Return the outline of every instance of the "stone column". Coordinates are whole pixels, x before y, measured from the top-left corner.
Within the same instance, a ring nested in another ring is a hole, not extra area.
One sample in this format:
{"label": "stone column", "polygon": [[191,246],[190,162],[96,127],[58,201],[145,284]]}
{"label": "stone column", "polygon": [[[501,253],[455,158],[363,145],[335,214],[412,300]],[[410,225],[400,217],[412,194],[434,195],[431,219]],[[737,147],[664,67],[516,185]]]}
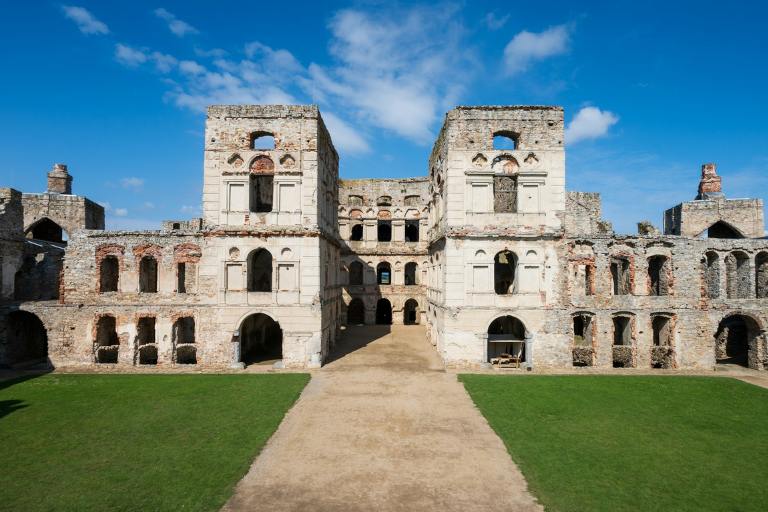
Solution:
{"label": "stone column", "polygon": [[230,368],[237,369],[245,369],[245,364],[241,360],[241,351],[240,334],[238,330],[234,335],[230,344],[232,357],[230,363]]}
{"label": "stone column", "polygon": [[529,370],[533,370],[534,366],[533,361],[533,339],[534,337],[532,333],[526,331],[525,338],[525,363],[523,367]]}

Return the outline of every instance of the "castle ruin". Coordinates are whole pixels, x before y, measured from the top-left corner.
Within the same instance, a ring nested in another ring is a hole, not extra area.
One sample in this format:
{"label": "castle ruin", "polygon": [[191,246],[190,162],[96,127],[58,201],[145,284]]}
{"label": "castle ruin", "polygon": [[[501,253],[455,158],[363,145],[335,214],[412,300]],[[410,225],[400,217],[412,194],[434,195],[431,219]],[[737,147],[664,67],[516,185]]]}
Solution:
{"label": "castle ruin", "polygon": [[759,370],[768,368],[768,249],[761,199],[727,199],[714,164],[704,164],[697,197],[666,210],[662,229],[641,221],[636,236],[617,235],[601,215],[599,194],[566,191],[563,109],[545,106],[459,106],[448,113],[428,160],[427,176],[407,179],[340,180],[338,155],[316,106],[234,105],[209,107],[206,124],[201,219],[164,221],[159,231],[104,231],[104,208],[72,193],[72,175],[59,163],[48,175],[48,192],[32,195],[0,187],[0,365],[21,368],[42,364],[60,368],[237,368],[260,363],[280,368],[314,368],[323,365],[346,324],[421,324],[447,366],[457,367],[711,369],[720,364],[736,364]]}

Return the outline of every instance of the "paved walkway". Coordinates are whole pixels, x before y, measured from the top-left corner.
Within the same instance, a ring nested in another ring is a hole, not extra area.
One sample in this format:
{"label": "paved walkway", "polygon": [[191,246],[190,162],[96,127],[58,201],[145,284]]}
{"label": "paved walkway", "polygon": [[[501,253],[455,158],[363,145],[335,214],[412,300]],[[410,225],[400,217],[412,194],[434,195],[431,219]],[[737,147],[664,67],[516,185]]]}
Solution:
{"label": "paved walkway", "polygon": [[542,510],[527,491],[526,483],[501,442],[475,407],[454,374],[445,373],[436,351],[426,342],[423,327],[415,326],[351,327],[344,337],[336,360],[316,372],[299,400],[237,488],[224,510],[305,511],[523,511]]}

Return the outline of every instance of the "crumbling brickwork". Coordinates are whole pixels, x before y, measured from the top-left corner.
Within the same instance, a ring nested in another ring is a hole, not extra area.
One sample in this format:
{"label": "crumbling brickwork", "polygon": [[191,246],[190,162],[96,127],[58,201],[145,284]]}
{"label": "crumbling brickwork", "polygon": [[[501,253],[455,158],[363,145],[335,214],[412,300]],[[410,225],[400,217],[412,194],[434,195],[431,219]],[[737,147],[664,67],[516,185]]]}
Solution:
{"label": "crumbling brickwork", "polygon": [[599,194],[565,191],[564,115],[560,107],[522,106],[459,107],[449,112],[428,160],[427,177],[404,179],[338,180],[339,158],[316,106],[227,105],[210,107],[206,121],[202,219],[164,221],[159,231],[103,231],[103,209],[72,193],[72,177],[61,163],[48,174],[48,192],[33,195],[0,188],[0,364],[20,365],[43,362],[58,367],[83,365],[116,372],[134,368],[225,368],[255,364],[302,368],[323,364],[343,324],[425,323],[429,339],[448,366],[475,366],[519,358],[523,368],[705,369],[728,363],[763,370],[768,362],[766,301],[768,297],[768,240],[764,238],[763,207],[760,199],[727,199],[714,164],[704,164],[696,199],[666,210],[663,234],[647,221],[639,222],[637,235],[618,235],[602,216]]}

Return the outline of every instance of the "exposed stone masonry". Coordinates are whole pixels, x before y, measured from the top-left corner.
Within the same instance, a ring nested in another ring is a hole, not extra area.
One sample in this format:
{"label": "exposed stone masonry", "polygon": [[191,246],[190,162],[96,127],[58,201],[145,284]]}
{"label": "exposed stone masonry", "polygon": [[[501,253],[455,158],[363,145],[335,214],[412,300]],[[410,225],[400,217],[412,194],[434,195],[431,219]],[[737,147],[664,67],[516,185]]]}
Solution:
{"label": "exposed stone masonry", "polygon": [[0,364],[18,366],[45,362],[57,367],[96,366],[118,370],[134,367],[225,368],[256,364],[301,368],[321,366],[344,324],[426,324],[429,339],[448,366],[485,366],[518,360],[523,368],[565,367],[703,369],[724,363],[763,369],[768,365],[765,326],[768,295],[768,252],[761,199],[726,199],[715,164],[704,164],[696,198],[665,211],[662,232],[649,221],[638,222],[638,235],[617,235],[602,215],[599,194],[565,190],[564,117],[560,107],[532,106],[459,107],[449,112],[430,155],[425,178],[338,180],[339,159],[316,106],[210,106],[206,123],[202,219],[166,220],[158,231],[104,231],[104,208],[72,193],[72,177],[63,163],[48,173],[48,190],[41,195],[0,188]]}

